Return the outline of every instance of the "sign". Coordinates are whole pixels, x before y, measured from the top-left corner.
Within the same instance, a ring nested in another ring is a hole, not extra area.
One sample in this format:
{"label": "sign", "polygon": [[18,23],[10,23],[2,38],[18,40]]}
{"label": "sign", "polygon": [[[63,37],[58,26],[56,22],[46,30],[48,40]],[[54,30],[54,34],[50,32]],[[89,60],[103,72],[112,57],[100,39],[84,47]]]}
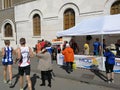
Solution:
{"label": "sign", "polygon": [[[99,56],[94,56],[80,55],[74,55],[75,61],[74,62],[76,63],[76,67],[84,68],[89,69],[98,69],[102,71],[105,71],[105,57]],[[120,73],[120,58],[115,58],[115,61],[114,72],[119,73]],[[64,65],[64,56],[61,54],[57,54],[57,64],[60,65]]]}
{"label": "sign", "polygon": [[60,39],[53,39],[52,41],[52,45],[59,45],[63,43],[63,42],[62,38],[58,38]]}

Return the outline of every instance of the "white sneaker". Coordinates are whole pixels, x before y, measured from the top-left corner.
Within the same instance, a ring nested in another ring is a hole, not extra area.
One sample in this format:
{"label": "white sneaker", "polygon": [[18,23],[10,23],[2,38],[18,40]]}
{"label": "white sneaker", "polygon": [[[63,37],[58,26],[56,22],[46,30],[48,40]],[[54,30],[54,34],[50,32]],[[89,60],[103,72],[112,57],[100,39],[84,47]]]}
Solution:
{"label": "white sneaker", "polygon": [[23,90],[23,88],[19,89],[22,90]]}
{"label": "white sneaker", "polygon": [[3,81],[6,85],[7,81],[7,80],[3,80]]}
{"label": "white sneaker", "polygon": [[110,81],[113,83],[114,83],[114,80]]}
{"label": "white sneaker", "polygon": [[14,87],[13,86],[12,81],[9,81],[8,83],[10,88]]}
{"label": "white sneaker", "polygon": [[112,83],[110,82],[112,81],[108,80],[108,84]]}
{"label": "white sneaker", "polygon": [[8,84],[11,85],[12,83],[12,81],[9,81]]}

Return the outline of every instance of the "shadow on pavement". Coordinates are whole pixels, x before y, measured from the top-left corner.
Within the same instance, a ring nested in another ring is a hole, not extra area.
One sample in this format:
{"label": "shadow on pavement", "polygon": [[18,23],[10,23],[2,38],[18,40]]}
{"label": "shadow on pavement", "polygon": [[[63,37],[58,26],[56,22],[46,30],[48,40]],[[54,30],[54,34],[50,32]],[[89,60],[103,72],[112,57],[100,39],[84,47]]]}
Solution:
{"label": "shadow on pavement", "polygon": [[10,88],[14,88],[17,83],[19,79],[19,74],[17,74],[13,76],[13,80],[15,77],[15,81],[13,85],[11,86],[10,87]]}
{"label": "shadow on pavement", "polygon": [[97,66],[92,66],[91,72],[92,72],[101,79],[106,82],[107,81],[107,77],[103,74],[102,73],[98,68]]}
{"label": "shadow on pavement", "polygon": [[[37,74],[33,74],[32,78],[31,76],[32,89],[33,90],[35,90],[35,86],[38,78],[40,78]],[[26,90],[28,88],[28,84],[26,82],[26,86],[25,84],[24,90]]]}
{"label": "shadow on pavement", "polygon": [[35,86],[37,81],[37,79],[41,78],[36,74],[32,74],[34,75],[31,77],[32,86],[32,90],[35,90]]}
{"label": "shadow on pavement", "polygon": [[68,73],[67,69],[65,65],[63,65],[59,67],[61,68],[67,72]]}

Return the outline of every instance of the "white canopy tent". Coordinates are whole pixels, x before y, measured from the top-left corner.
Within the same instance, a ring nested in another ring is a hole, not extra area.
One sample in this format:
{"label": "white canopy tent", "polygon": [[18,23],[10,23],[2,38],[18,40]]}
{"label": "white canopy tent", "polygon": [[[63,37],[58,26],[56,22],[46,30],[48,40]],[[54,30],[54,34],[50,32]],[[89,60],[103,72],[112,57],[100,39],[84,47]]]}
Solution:
{"label": "white canopy tent", "polygon": [[[64,37],[78,36],[93,35],[100,35],[101,37],[101,41],[103,44],[103,37],[106,33],[106,35],[109,34],[120,34],[120,14],[116,14],[118,15],[109,15],[96,17],[94,18],[86,19],[80,22],[80,23],[73,27],[69,29],[62,31],[61,31],[57,33],[57,37],[62,37],[66,38]],[[98,60],[98,64],[99,64],[98,68],[101,70],[105,71],[105,59],[104,57],[100,57],[103,56],[103,52],[102,55],[98,58],[95,60]],[[114,70],[115,72],[120,73],[120,67],[119,69],[117,65],[115,65]],[[79,59],[78,58],[79,57],[80,57],[79,60],[82,56],[84,56],[86,58],[88,57],[83,55],[82,55],[78,55],[78,56],[75,60]],[[82,63],[78,64],[79,65],[83,66],[85,65],[86,67],[88,63],[83,65],[82,64]],[[116,58],[116,63],[120,61],[117,60],[120,60],[119,58]]]}
{"label": "white canopy tent", "polygon": [[86,19],[80,22],[80,23],[73,27],[64,31],[57,32],[57,37],[70,36],[75,36],[90,35],[94,35],[109,34],[120,34],[120,14],[115,14],[117,15],[109,15],[96,17],[94,18]]}

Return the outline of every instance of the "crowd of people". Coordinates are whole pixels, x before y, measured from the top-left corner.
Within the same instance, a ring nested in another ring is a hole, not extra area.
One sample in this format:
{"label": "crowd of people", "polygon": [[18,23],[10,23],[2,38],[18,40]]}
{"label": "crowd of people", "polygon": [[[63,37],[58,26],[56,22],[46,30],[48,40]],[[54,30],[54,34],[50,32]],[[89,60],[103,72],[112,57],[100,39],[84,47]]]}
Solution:
{"label": "crowd of people", "polygon": [[[3,59],[2,57],[3,72],[3,82],[5,83],[9,83],[10,87],[12,87],[12,75],[13,77],[12,70],[12,66],[14,62],[15,64],[18,60],[18,70],[19,78],[20,86],[20,90],[23,90],[23,80],[24,82],[23,77],[25,72],[26,78],[28,85],[29,90],[32,90],[32,86],[30,76],[30,57],[33,57],[33,53],[31,48],[25,45],[26,43],[26,42],[25,38],[21,38],[20,41],[20,47],[19,47],[15,50],[16,49],[12,49],[14,48],[10,46],[10,40],[6,40],[4,41],[5,45],[2,49],[2,55]],[[8,68],[9,78],[9,82],[6,81],[8,81],[7,78],[7,70]],[[16,58],[17,59],[13,60],[13,54],[17,55],[16,56]]]}
{"label": "crowd of people", "polygon": [[[29,90],[32,90],[32,85],[30,75],[31,69],[30,58],[34,56],[33,51],[30,47],[26,45],[26,39],[24,38],[20,38],[19,43],[20,41],[20,46],[16,49],[14,49],[14,48],[10,46],[10,40],[6,40],[4,41],[5,45],[2,49],[2,57],[3,73],[3,81],[4,83],[8,83],[10,86],[11,89],[13,86],[12,79],[13,75],[12,70],[12,66],[15,62],[15,64],[18,63],[18,70],[20,86],[20,90],[23,90],[24,76],[25,75],[28,87]],[[38,41],[38,42],[36,46],[37,50],[36,48],[36,56],[39,58],[38,69],[39,70],[41,71],[41,76],[42,84],[39,85],[41,86],[45,86],[45,80],[47,76],[48,82],[48,86],[51,87],[51,80],[52,76],[51,74],[52,70],[51,53],[52,52],[50,46],[51,46],[50,42],[49,42],[42,40],[43,41]],[[8,69],[9,78],[7,81],[7,70]],[[14,61],[13,58],[13,53],[16,57],[16,58]]]}
{"label": "crowd of people", "polygon": [[[75,42],[72,38],[70,42],[64,41],[64,43],[61,50],[61,48],[60,45],[58,45],[52,46],[50,42],[48,41],[44,41],[44,39],[40,40],[42,41],[38,40],[38,42],[35,46],[35,50],[36,54],[35,54],[38,58],[39,59],[38,68],[41,72],[41,78],[42,82],[40,85],[40,86],[44,86],[46,85],[45,81],[47,76],[48,84],[48,86],[51,87],[51,81],[52,77],[51,73],[53,69],[52,66],[52,60],[55,59],[56,59],[56,54],[58,53],[62,53],[64,56],[64,61],[66,64],[66,71],[70,74],[73,70],[74,54],[78,53],[79,52],[79,48],[76,42]],[[30,66],[30,58],[34,56],[33,51],[29,46],[26,46],[26,42],[25,38],[20,38],[20,46],[16,49],[10,46],[10,42],[11,41],[7,40],[4,41],[5,45],[2,49],[2,54],[3,76],[3,81],[4,83],[8,83],[10,86],[11,88],[12,84],[12,76],[13,78],[12,71],[12,67],[13,63],[18,63],[18,70],[20,86],[20,90],[23,90],[23,82],[24,82],[23,78],[24,74],[26,75],[26,79],[28,84],[28,89],[31,90],[32,90],[32,86],[30,76],[31,67]],[[94,49],[93,51],[93,55],[99,55],[103,54],[106,58],[105,65],[107,78],[107,82],[110,83],[114,83],[114,71],[113,71],[115,63],[115,57],[120,57],[120,38],[119,41],[118,39],[116,44],[110,44],[109,47],[106,43],[105,39],[103,39],[103,43],[102,45],[99,41],[99,38],[96,38],[95,42],[93,44]],[[86,41],[83,48],[84,48],[84,53],[85,55],[89,55],[90,53],[89,41],[87,39]],[[7,82],[7,70],[8,68],[9,78],[9,82]],[[13,58],[13,54],[16,55],[16,59],[14,61]],[[102,49],[103,47],[103,51]]]}
{"label": "crowd of people", "polygon": [[[90,45],[90,41],[88,40],[86,40],[85,44],[84,42],[84,47],[83,54],[85,55],[93,55],[98,56],[103,55],[106,50],[106,47],[109,46],[106,42],[106,41],[104,38],[103,41],[100,41],[99,38],[96,38],[92,45],[93,45],[93,51],[92,52],[94,53],[91,54]],[[112,43],[112,45],[114,45],[116,52],[116,53],[115,57],[119,58],[120,56],[120,39],[118,39],[116,43]]]}
{"label": "crowd of people", "polygon": [[[99,38],[96,38],[94,42],[93,43],[93,55],[95,56],[104,55],[102,56],[106,57],[105,63],[105,67],[107,80],[108,83],[114,83],[114,72],[115,58],[119,58],[120,56],[120,39],[117,40],[117,43],[108,45],[107,44],[105,39],[103,39],[102,44],[99,40]],[[76,48],[78,50],[77,51],[79,51],[78,47],[73,39],[69,42],[65,41],[63,45],[63,49],[61,53],[64,55],[64,61],[66,64],[66,69],[69,74],[72,70],[72,65],[74,61],[74,54],[76,54]],[[89,42],[90,44],[89,40],[86,40],[86,41],[83,48],[84,48],[83,53],[85,55],[90,55],[90,49]]]}

